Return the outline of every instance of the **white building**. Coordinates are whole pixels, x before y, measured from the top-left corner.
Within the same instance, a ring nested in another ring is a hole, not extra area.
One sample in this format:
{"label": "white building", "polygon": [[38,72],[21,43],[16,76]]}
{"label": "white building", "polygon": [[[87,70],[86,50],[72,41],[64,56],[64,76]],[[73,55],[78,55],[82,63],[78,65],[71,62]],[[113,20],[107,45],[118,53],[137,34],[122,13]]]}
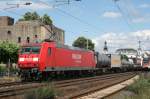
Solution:
{"label": "white building", "polygon": [[125,49],[120,49],[116,50],[117,55],[118,54],[122,54],[125,55],[129,58],[136,58],[138,54],[138,51],[134,49],[130,48],[123,48]]}

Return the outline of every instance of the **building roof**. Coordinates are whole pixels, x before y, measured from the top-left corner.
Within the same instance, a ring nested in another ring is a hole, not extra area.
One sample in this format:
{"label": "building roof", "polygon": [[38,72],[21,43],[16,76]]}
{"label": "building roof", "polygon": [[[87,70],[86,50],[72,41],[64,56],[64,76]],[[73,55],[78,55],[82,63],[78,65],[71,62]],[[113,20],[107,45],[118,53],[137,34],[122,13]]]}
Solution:
{"label": "building roof", "polygon": [[137,55],[138,53],[138,51],[132,48],[125,48],[123,49],[118,49],[117,48],[116,53],[128,55]]}

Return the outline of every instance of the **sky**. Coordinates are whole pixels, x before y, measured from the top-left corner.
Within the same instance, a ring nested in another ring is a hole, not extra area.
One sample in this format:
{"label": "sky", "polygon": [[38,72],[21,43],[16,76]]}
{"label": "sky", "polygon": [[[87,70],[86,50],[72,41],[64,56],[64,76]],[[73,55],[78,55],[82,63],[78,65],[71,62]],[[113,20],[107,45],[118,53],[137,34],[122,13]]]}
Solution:
{"label": "sky", "polygon": [[[104,41],[107,41],[108,45],[108,50],[113,52],[114,51],[119,48],[133,48],[137,49],[138,47],[138,43],[139,39],[141,42],[141,46],[143,50],[150,50],[150,0],[84,0],[78,1],[74,0],[70,0],[70,2],[71,3],[65,2],[69,0],[0,0],[0,16],[9,16],[14,17],[16,21],[24,15],[27,11],[31,11],[31,12],[35,11],[41,16],[46,13],[47,14],[52,18],[54,25],[64,30],[65,32],[65,44],[70,45],[72,45],[73,41],[79,37],[79,36],[83,36],[92,40],[95,44],[96,50],[100,52],[101,52],[104,46]],[[33,4],[26,6],[28,5],[22,5],[27,2],[31,2]],[[15,5],[19,3],[19,6]]]}

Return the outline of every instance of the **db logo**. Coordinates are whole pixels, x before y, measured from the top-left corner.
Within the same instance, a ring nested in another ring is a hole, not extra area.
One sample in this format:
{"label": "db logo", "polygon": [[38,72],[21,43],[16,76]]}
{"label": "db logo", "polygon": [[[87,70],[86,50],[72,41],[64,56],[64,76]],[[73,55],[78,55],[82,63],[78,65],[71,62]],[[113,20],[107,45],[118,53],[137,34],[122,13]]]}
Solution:
{"label": "db logo", "polygon": [[72,54],[72,59],[81,59],[83,57],[79,54]]}

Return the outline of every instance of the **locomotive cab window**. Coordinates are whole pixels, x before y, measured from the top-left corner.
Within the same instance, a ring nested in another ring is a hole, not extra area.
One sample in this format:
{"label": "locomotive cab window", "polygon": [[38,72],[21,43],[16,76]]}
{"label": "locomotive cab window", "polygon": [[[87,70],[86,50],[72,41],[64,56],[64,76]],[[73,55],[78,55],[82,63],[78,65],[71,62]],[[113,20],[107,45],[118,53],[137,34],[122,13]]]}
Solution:
{"label": "locomotive cab window", "polygon": [[40,47],[32,47],[32,53],[37,54],[39,54],[40,50]]}
{"label": "locomotive cab window", "polygon": [[25,54],[23,53],[27,54],[31,54],[29,53],[35,54],[39,54],[40,52],[40,47],[23,47],[21,50],[21,54]]}

